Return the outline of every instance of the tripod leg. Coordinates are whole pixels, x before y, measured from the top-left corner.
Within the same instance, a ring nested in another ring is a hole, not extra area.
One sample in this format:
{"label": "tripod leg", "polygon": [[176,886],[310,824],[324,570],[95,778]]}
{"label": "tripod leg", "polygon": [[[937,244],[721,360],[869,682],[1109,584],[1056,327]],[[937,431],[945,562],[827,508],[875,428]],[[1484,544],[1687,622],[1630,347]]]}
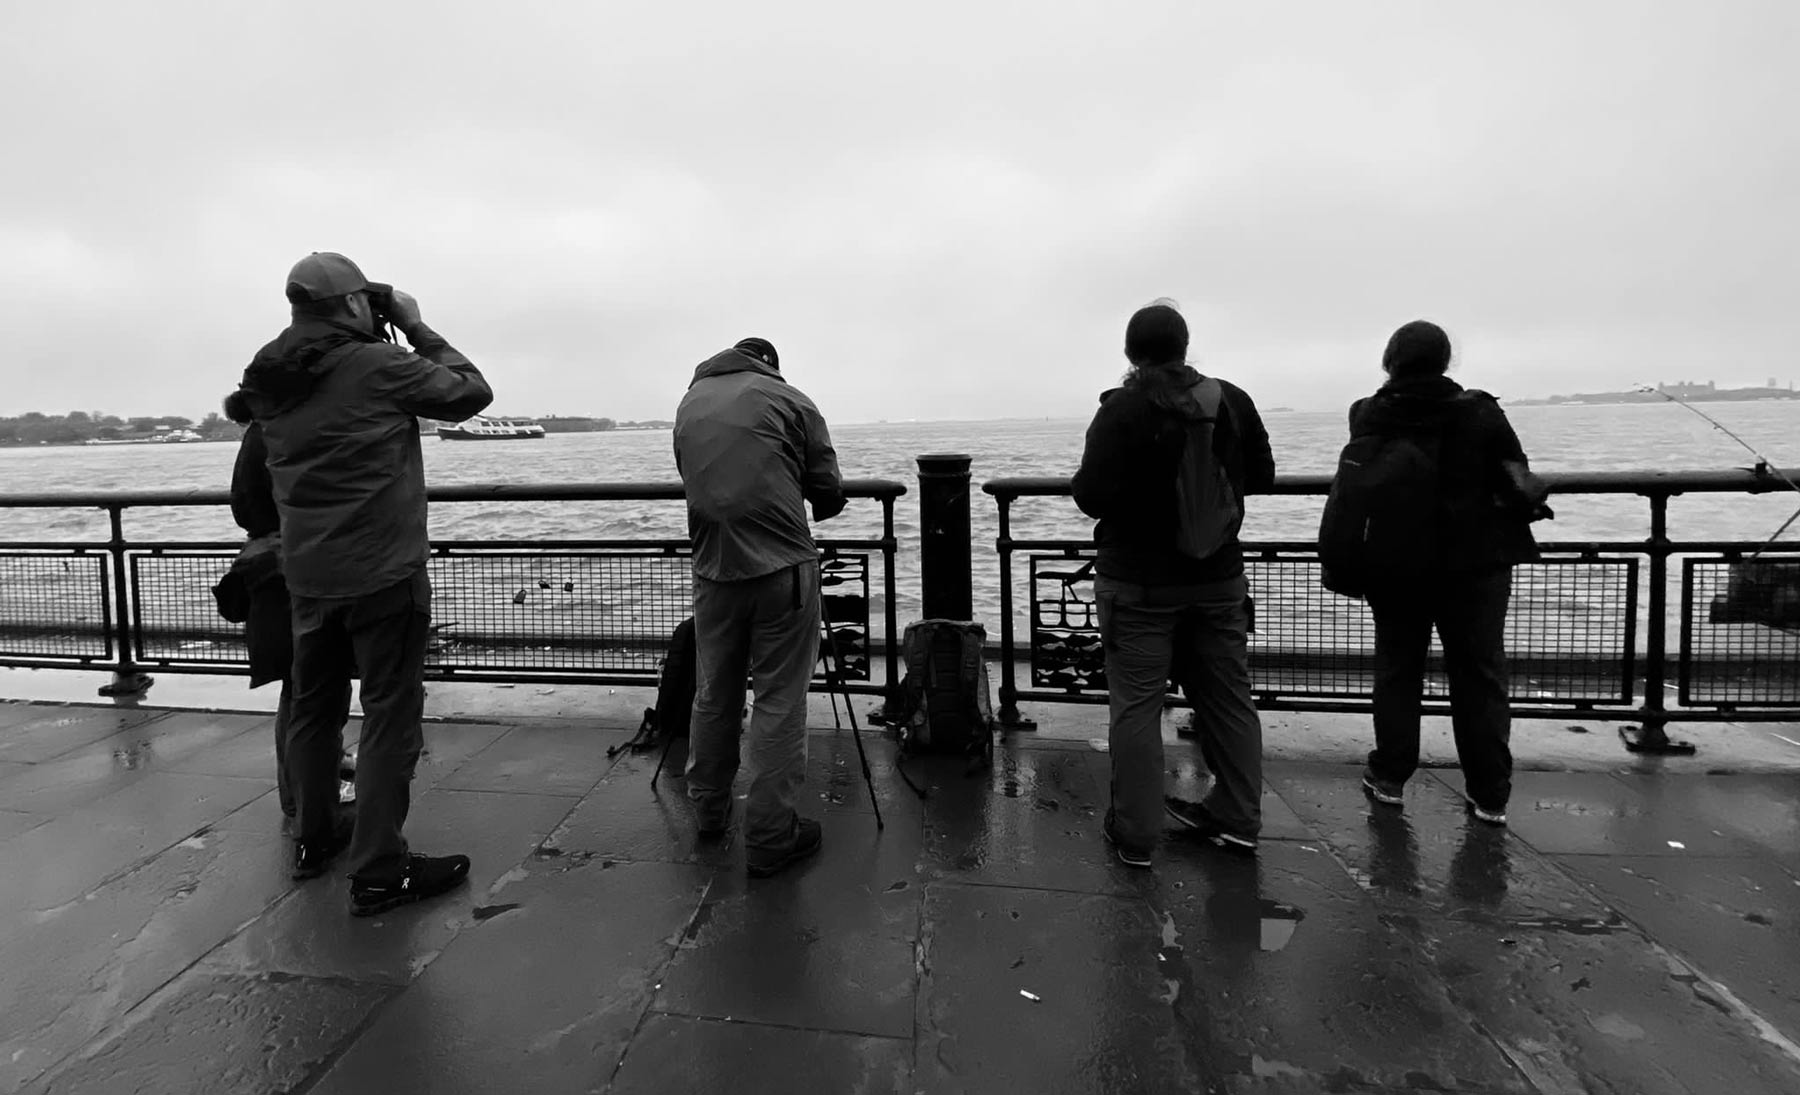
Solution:
{"label": "tripod leg", "polygon": [[653,790],[671,752],[675,738],[672,733],[663,749],[657,765],[651,777]]}
{"label": "tripod leg", "polygon": [[[828,688],[835,687],[843,693],[845,710],[848,715],[862,771],[874,811],[878,830],[885,828],[872,777],[850,693],[842,675],[841,654],[838,649],[835,634],[825,609],[825,597],[821,587],[820,596],[820,614],[829,654],[826,665]],[[834,696],[834,715],[836,709]]]}

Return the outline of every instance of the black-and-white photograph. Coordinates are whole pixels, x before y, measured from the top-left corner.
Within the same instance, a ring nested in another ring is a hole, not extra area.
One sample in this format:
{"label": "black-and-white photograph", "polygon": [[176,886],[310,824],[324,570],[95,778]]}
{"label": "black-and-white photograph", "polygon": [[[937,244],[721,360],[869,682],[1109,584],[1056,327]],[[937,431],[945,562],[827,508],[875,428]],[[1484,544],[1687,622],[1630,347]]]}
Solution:
{"label": "black-and-white photograph", "polygon": [[1315,1095],[1794,1095],[1800,1082],[1800,6],[1781,0],[964,3],[268,2],[74,0],[0,10],[0,255],[0,1095]]}

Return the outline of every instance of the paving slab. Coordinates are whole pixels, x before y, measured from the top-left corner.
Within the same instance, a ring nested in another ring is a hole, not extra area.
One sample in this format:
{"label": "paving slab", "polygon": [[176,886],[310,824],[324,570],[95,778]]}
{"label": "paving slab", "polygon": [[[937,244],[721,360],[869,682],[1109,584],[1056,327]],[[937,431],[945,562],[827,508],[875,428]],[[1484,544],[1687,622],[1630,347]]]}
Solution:
{"label": "paving slab", "polygon": [[80,897],[108,879],[206,827],[267,791],[268,782],[154,772],[111,795],[56,817],[0,845],[0,876],[10,880],[0,894],[0,913],[21,909],[49,910]]}
{"label": "paving slab", "polygon": [[633,1040],[622,1067],[607,1090],[610,1095],[664,1095],[671,1092],[730,1092],[734,1095],[789,1095],[794,1092],[847,1093],[862,1095],[911,1095],[912,1039],[890,1039],[659,1014],[651,1016]]}
{"label": "paving slab", "polygon": [[455,791],[439,788],[416,799],[406,830],[410,845],[423,854],[467,853],[473,861],[468,885],[443,896],[367,919],[348,915],[349,883],[337,868],[296,888],[295,892],[207,958],[206,965],[220,971],[258,975],[272,972],[405,984],[417,977],[466,926],[477,921],[476,909],[489,903],[490,890],[513,872],[565,816],[575,800],[557,796]]}
{"label": "paving slab", "polygon": [[1570,857],[1560,862],[1604,894],[1609,902],[1669,951],[1683,958],[1778,1029],[1800,1034],[1800,879],[1773,862],[1746,858]]}
{"label": "paving slab", "polygon": [[192,972],[147,1004],[123,1031],[33,1090],[48,1095],[89,1095],[100,1092],[163,1092],[202,1095],[293,1091],[331,1057],[391,990],[383,986],[285,976],[249,977]]}
{"label": "paving slab", "polygon": [[919,825],[896,821],[878,834],[870,817],[847,815],[824,820],[824,844],[818,856],[769,879],[750,879],[744,874],[740,852],[730,867],[719,869],[664,979],[655,1007],[671,1013],[890,1037],[911,1037],[921,888],[916,869],[920,845]]}
{"label": "paving slab", "polygon": [[0,810],[0,844],[47,821],[47,816]]}
{"label": "paving slab", "polygon": [[394,1095],[490,1095],[495,1092],[582,1093],[601,1090],[616,1068],[652,996],[658,976],[700,900],[709,872],[686,865],[651,863],[603,865],[537,865],[497,890],[488,916],[465,933],[375,1023],[311,1090],[314,1095],[356,1095],[377,1091]]}
{"label": "paving slab", "polygon": [[38,763],[55,758],[118,733],[166,717],[167,713],[124,709],[92,707],[40,707],[32,709],[32,715],[4,728],[0,736],[0,761]]}
{"label": "paving slab", "polygon": [[1637,855],[1678,856],[1748,854],[1755,849],[1711,821],[1695,817],[1679,788],[1695,791],[1699,782],[1675,777],[1597,778],[1592,773],[1518,773],[1508,813],[1511,829],[1540,851],[1558,854]]}
{"label": "paving slab", "polygon": [[268,745],[269,762],[256,771],[207,770],[199,759],[234,747],[236,740],[247,736],[256,726],[270,721],[253,717],[210,715],[196,718],[165,718],[137,725],[51,760],[25,766],[21,771],[0,776],[0,808],[52,815],[100,799],[127,787],[153,770],[224,775],[267,776],[273,774],[272,743]]}
{"label": "paving slab", "polygon": [[85,898],[47,913],[13,913],[0,923],[0,968],[7,972],[0,986],[0,1091],[11,1091],[79,1048],[270,905],[290,887],[284,859],[272,838],[239,833],[215,833],[185,840]]}
{"label": "paving slab", "polygon": [[1800,774],[1749,773],[1711,776],[1620,774],[1617,778],[1642,796],[1650,812],[1692,850],[1705,850],[1709,844],[1690,839],[1696,831],[1714,839],[1730,839],[1736,849],[1757,851],[1800,872]]}
{"label": "paving slab", "polygon": [[441,782],[442,787],[461,790],[583,795],[594,787],[614,762],[605,754],[608,748],[626,739],[626,734],[587,727],[549,726],[519,726],[506,732],[493,743],[475,754]]}

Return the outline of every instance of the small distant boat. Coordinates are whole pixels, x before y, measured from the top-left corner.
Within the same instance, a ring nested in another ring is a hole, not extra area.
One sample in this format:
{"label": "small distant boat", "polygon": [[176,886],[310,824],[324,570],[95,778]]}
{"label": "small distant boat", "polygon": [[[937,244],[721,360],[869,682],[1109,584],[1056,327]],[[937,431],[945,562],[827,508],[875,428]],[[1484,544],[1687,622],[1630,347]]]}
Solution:
{"label": "small distant boat", "polygon": [[476,441],[538,439],[546,436],[546,430],[541,424],[527,420],[476,416],[460,423],[440,425],[436,432],[439,438],[447,440]]}
{"label": "small distant boat", "polygon": [[201,434],[192,430],[181,428],[173,429],[167,426],[159,426],[153,434],[146,436],[122,438],[90,438],[83,443],[90,446],[113,445],[162,444],[196,443],[204,440]]}

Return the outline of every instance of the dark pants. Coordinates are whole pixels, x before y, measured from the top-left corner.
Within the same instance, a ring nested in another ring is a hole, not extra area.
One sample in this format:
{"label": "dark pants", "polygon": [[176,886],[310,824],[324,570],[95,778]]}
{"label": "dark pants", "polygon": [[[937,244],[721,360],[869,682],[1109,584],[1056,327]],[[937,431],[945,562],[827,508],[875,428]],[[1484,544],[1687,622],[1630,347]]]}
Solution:
{"label": "dark pants", "polygon": [[[274,725],[275,749],[277,765],[278,799],[284,816],[294,818],[297,812],[294,783],[288,769],[287,747],[292,728],[293,710],[293,685],[291,679],[283,679],[281,685]],[[337,706],[337,720],[340,727],[347,721],[351,698],[350,682],[346,681],[340,693],[340,701]]]}
{"label": "dark pants", "polygon": [[292,714],[285,755],[297,806],[297,830],[301,840],[329,841],[336,809],[345,697],[354,672],[360,667],[363,717],[356,775],[356,822],[347,862],[351,877],[378,878],[396,871],[408,849],[402,831],[410,805],[410,784],[422,747],[423,671],[430,621],[430,583],[423,570],[391,587],[365,596],[338,600],[292,596],[295,649]]}
{"label": "dark pants", "polygon": [[1164,763],[1161,717],[1170,679],[1177,681],[1194,703],[1202,758],[1216,780],[1203,805],[1229,831],[1254,838],[1261,828],[1262,732],[1248,671],[1248,586],[1245,576],[1196,586],[1145,586],[1101,576],[1096,583],[1110,702],[1109,749],[1112,766],[1111,805],[1118,837],[1130,844],[1149,848],[1163,829]]}
{"label": "dark pants", "polygon": [[1469,577],[1455,577],[1424,583],[1414,589],[1368,594],[1376,631],[1376,664],[1373,702],[1376,747],[1367,760],[1372,773],[1381,780],[1403,783],[1415,773],[1419,762],[1421,706],[1428,648],[1434,623],[1441,639],[1450,691],[1454,737],[1468,796],[1484,809],[1504,810],[1511,790],[1510,715],[1504,633],[1511,588],[1511,569]]}

